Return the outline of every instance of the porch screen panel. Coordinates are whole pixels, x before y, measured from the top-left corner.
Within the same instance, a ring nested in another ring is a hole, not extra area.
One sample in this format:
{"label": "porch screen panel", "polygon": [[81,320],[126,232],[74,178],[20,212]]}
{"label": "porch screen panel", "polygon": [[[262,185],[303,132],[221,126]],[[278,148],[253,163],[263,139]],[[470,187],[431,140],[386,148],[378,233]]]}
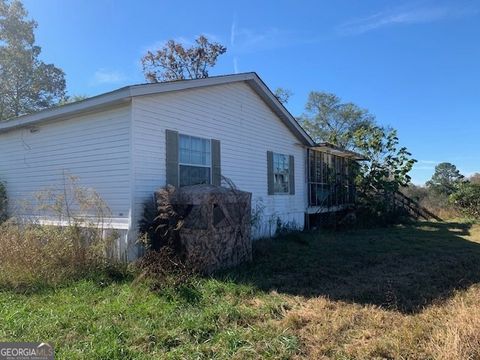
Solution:
{"label": "porch screen panel", "polygon": [[354,189],[353,182],[354,172],[351,168],[354,164],[346,158],[323,152],[311,150],[309,153],[309,206],[330,207],[353,203],[354,199]]}

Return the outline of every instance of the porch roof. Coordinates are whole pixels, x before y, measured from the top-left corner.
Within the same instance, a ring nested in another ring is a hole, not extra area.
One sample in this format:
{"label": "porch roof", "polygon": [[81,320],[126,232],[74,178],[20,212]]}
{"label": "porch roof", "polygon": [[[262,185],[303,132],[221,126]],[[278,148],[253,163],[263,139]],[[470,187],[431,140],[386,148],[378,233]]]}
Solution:
{"label": "porch roof", "polygon": [[323,143],[318,143],[310,147],[310,149],[324,152],[343,157],[358,161],[361,161],[368,160],[366,157],[359,153],[339,147],[331,143],[325,142],[321,142]]}

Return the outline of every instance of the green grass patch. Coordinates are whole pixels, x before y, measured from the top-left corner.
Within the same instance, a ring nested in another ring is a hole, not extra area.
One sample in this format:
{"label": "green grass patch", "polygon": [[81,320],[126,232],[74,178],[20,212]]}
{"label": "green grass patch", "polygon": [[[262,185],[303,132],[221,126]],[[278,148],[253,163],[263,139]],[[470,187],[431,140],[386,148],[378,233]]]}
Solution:
{"label": "green grass patch", "polygon": [[282,308],[284,301],[280,296],[263,294],[251,287],[209,279],[199,279],[176,289],[167,288],[158,293],[152,292],[146,284],[132,286],[130,282],[120,282],[103,285],[92,280],[79,282],[62,288],[46,290],[33,294],[23,295],[6,291],[0,293],[0,339],[4,341],[47,341],[54,344],[59,359],[76,359],[93,358],[97,359],[206,358],[229,358],[236,354],[248,358],[269,358],[288,357],[298,349],[298,342],[293,334],[279,332],[277,328],[268,322],[272,314]]}
{"label": "green grass patch", "polygon": [[480,340],[479,314],[480,278],[480,231],[477,225],[470,223],[421,223],[382,229],[294,234],[280,238],[256,242],[254,248],[254,262],[208,278],[194,277],[179,286],[166,286],[154,292],[148,282],[136,283],[127,278],[94,277],[25,293],[6,289],[0,290],[0,341],[44,341],[54,344],[58,359],[250,359],[329,358],[333,359],[382,358],[475,358]]}

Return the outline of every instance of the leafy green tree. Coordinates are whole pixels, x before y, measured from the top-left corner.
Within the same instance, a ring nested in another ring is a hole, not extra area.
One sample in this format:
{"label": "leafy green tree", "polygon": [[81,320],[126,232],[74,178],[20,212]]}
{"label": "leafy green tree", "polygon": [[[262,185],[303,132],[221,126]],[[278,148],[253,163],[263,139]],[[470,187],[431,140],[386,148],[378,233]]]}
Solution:
{"label": "leafy green tree", "polygon": [[426,184],[428,188],[436,192],[441,194],[450,195],[454,193],[458,188],[461,183],[464,182],[464,177],[456,167],[456,166],[452,164],[447,162],[439,163],[435,168],[435,172],[430,180]]}
{"label": "leafy green tree", "polygon": [[173,40],[169,40],[164,47],[153,52],[149,51],[141,60],[143,67],[143,71],[147,81],[154,83],[159,82],[192,79],[205,78],[209,76],[209,68],[215,66],[218,57],[226,52],[227,48],[218,43],[209,41],[205,36],[201,35],[195,41],[196,44],[188,48],[181,44]]}
{"label": "leafy green tree", "polygon": [[274,92],[275,97],[284,105],[287,104],[290,98],[293,94],[289,89],[284,89],[286,88],[278,87]]}
{"label": "leafy green tree", "polygon": [[339,97],[330,93],[314,91],[310,93],[306,106],[306,113],[299,119],[303,126],[314,140],[318,142],[325,141],[329,142],[344,148],[351,149],[355,147],[355,143],[354,138],[357,131],[367,129],[375,125],[375,117],[365,109],[363,109],[352,103],[343,103]]}
{"label": "leafy green tree", "polygon": [[450,195],[450,201],[457,207],[467,216],[476,219],[480,219],[480,184],[477,184],[465,182],[459,185],[457,189],[454,193]]}
{"label": "leafy green tree", "polygon": [[411,181],[409,174],[416,160],[412,158],[412,154],[408,151],[406,147],[400,147],[396,130],[387,130],[378,126],[374,126],[367,129],[361,129],[356,131],[354,135],[354,140],[356,149],[366,156],[367,160],[360,163],[359,174],[357,181],[358,190],[363,196],[367,197],[378,192],[394,193],[402,187],[406,187]]}
{"label": "leafy green tree", "polygon": [[377,126],[373,126],[368,129],[359,129],[354,134],[355,148],[364,154],[367,160],[358,163],[358,174],[356,178],[357,200],[360,206],[358,214],[360,221],[374,225],[395,223],[401,220],[406,213],[403,209],[396,206],[396,193],[409,184],[411,179],[409,173],[416,162],[406,148],[399,146],[399,140],[395,130],[390,130]]}
{"label": "leafy green tree", "polygon": [[0,0],[0,120],[4,120],[50,107],[59,102],[65,95],[66,86],[64,72],[52,64],[47,64],[39,59],[41,48],[35,44],[34,29],[38,26],[35,21],[27,19],[28,14],[20,1],[16,0],[11,1]]}

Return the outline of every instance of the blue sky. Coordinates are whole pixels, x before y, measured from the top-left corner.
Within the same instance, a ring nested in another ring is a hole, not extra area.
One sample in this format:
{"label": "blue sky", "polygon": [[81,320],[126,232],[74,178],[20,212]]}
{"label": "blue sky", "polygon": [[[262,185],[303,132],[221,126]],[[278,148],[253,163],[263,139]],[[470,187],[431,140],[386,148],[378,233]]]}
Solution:
{"label": "blue sky", "polygon": [[398,129],[401,141],[419,161],[412,173],[414,183],[423,183],[431,177],[435,164],[445,161],[455,163],[466,176],[480,170],[480,1],[353,1],[199,1],[41,0],[24,0],[27,10],[38,23],[37,42],[43,49],[42,58],[59,66],[66,72],[69,94],[94,95],[129,84],[144,82],[139,59],[149,49],[154,49],[170,38],[189,43],[201,33],[228,46],[227,54],[221,57],[211,75],[255,70],[272,89],[280,86],[291,90],[294,94],[287,106],[294,116],[302,114],[309,91],[318,90],[332,92],[369,110],[377,116],[378,122]]}

